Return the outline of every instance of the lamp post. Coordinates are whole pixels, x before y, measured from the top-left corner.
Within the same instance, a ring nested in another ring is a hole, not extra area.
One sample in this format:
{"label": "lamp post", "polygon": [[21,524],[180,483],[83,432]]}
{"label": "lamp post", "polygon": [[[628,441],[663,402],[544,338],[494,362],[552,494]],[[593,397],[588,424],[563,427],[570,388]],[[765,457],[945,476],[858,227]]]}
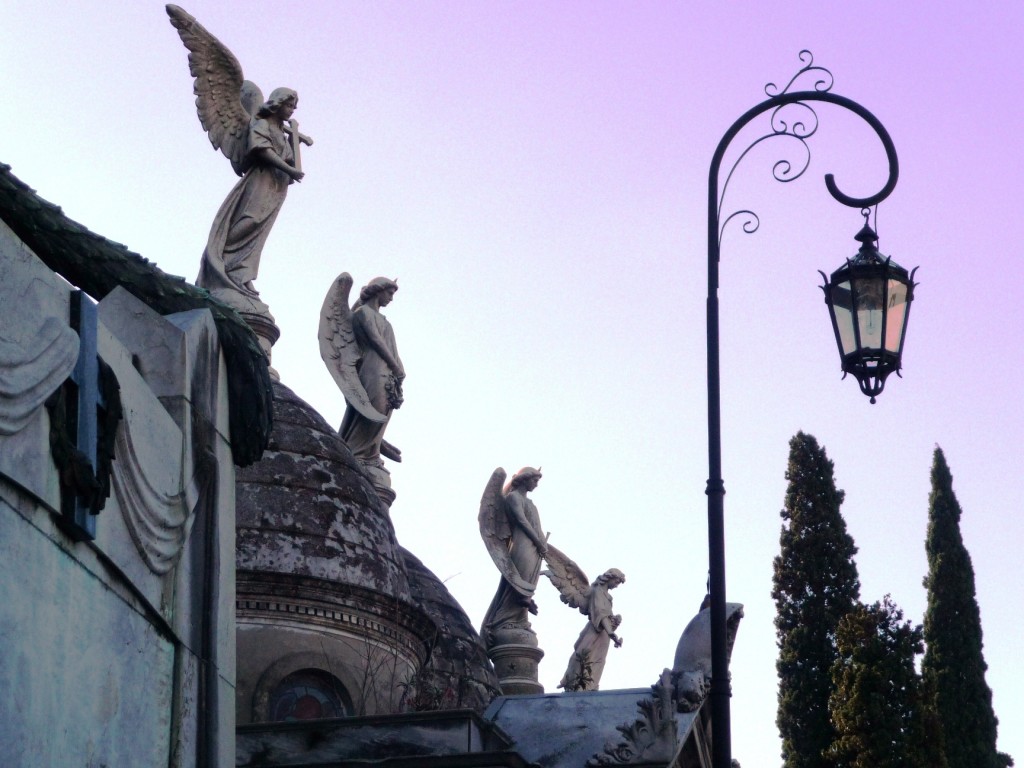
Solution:
{"label": "lamp post", "polygon": [[[738,164],[755,146],[768,139],[783,136],[798,140],[806,152],[803,164],[795,168],[789,160],[779,160],[773,167],[774,178],[785,183],[801,177],[811,161],[807,139],[815,133],[819,124],[811,102],[823,102],[839,106],[861,117],[875,132],[883,145],[888,162],[888,179],[879,193],[859,199],[840,192],[831,173],[823,177],[830,196],[844,205],[862,209],[866,224],[856,238],[863,244],[857,255],[837,270],[823,287],[845,374],[854,373],[872,403],[883,387],[886,375],[899,369],[910,301],[913,297],[913,275],[879,254],[873,245],[877,237],[867,225],[870,209],[890,195],[898,180],[898,163],[894,146],[885,128],[872,113],[850,99],[830,93],[834,78],[828,70],[814,65],[811,53],[805,50],[798,55],[803,66],[782,90],[770,82],[764,89],[769,98],[746,112],[732,124],[719,143],[710,165],[708,195],[708,255],[707,356],[709,478],[707,483],[712,661],[710,699],[712,722],[712,768],[731,768],[730,685],[728,667],[724,530],[724,485],[721,468],[718,272],[722,231],[733,217],[746,216],[745,233],[757,230],[760,221],[752,210],[735,211],[722,221],[720,201]],[[725,186],[720,189],[720,170],[726,150],[743,127],[764,112],[771,112],[770,132],[755,140],[741,153],[726,176]],[[798,81],[814,77],[813,90],[792,90]],[[789,118],[790,107],[797,115]]]}

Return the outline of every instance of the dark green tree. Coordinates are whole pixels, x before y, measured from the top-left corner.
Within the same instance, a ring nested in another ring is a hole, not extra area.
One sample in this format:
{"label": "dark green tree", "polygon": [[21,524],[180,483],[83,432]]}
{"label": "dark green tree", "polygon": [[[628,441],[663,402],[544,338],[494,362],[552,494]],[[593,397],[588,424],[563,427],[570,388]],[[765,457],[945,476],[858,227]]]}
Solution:
{"label": "dark green tree", "polygon": [[938,722],[921,678],[915,669],[915,659],[923,650],[923,632],[921,626],[913,626],[888,596],[870,606],[860,605],[841,620],[837,630],[837,659],[831,670],[833,686],[829,707],[836,735],[827,755],[837,768],[945,768]]}
{"label": "dark green tree", "polygon": [[833,690],[829,706],[837,737],[828,752],[837,768],[945,768],[940,726],[928,687],[915,670],[915,659],[923,650],[923,629],[905,620],[902,612],[888,596],[870,606],[860,605],[840,621],[837,633],[838,658],[832,669]]}
{"label": "dark green tree", "polygon": [[945,739],[945,750],[950,768],[1003,768],[1014,764],[1010,756],[996,751],[997,719],[992,708],[991,691],[985,680],[986,664],[983,657],[982,631],[971,558],[963,543],[960,528],[961,509],[952,489],[952,477],[942,450],[936,446],[931,473],[932,488],[929,501],[929,520],[926,542],[929,572],[924,581],[928,594],[924,626],[925,654],[921,670],[935,691],[935,705]]}
{"label": "dark green tree", "polygon": [[781,737],[784,768],[820,768],[832,765],[825,753],[836,735],[827,709],[831,691],[831,669],[837,657],[836,630],[840,620],[858,604],[860,586],[854,556],[857,550],[839,509],[845,494],[835,487],[833,464],[813,436],[799,432],[790,440],[790,453],[786,477],[788,481],[780,540],[780,554],[774,560],[773,596],[777,610],[775,622],[779,652],[777,663],[779,682],[777,723]]}

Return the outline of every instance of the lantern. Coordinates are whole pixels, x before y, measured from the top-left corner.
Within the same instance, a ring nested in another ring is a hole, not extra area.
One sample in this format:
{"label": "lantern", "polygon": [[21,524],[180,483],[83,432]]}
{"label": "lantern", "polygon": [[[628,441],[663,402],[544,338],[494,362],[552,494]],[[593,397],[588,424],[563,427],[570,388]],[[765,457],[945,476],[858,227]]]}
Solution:
{"label": "lantern", "polygon": [[844,374],[854,374],[863,393],[874,403],[877,395],[882,392],[887,376],[894,371],[900,376],[901,359],[914,286],[913,278],[917,267],[911,273],[877,251],[875,232],[866,224],[855,237],[861,244],[858,253],[833,273],[830,280],[821,272],[825,283],[822,287],[829,310]]}

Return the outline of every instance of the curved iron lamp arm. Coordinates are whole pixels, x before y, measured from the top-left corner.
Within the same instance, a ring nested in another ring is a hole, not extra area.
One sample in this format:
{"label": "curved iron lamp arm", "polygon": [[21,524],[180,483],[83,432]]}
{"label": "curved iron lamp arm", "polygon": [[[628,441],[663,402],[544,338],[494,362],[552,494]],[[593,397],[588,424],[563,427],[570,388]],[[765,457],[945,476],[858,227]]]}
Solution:
{"label": "curved iron lamp arm", "polygon": [[[805,106],[815,117],[815,124],[809,128],[799,123],[783,124],[784,130],[777,130],[773,123],[773,132],[756,140],[754,144],[775,136],[791,136],[802,143],[817,130],[816,115],[806,102],[824,102],[836,105],[856,114],[869,124],[883,144],[889,164],[888,178],[882,189],[874,195],[860,198],[845,194],[838,187],[832,174],[825,174],[825,185],[831,196],[844,205],[856,208],[870,208],[888,197],[895,187],[898,177],[898,162],[894,145],[886,129],[873,114],[856,102],[828,91],[831,86],[831,72],[828,82],[818,81],[826,90],[800,91],[775,95],[749,110],[733,123],[721,140],[714,154],[709,171],[708,224],[707,368],[709,478],[707,482],[711,612],[712,673],[710,696],[712,722],[712,768],[731,768],[730,685],[728,669],[724,540],[724,482],[722,478],[721,451],[718,277],[721,239],[719,175],[725,152],[740,130],[754,118],[766,112],[794,104]],[[775,167],[775,177],[781,181],[790,181],[802,175],[807,166],[788,176],[791,167],[788,161],[779,161]],[[800,58],[808,64],[790,81],[790,86],[803,73],[811,70],[828,71],[813,65],[809,52],[803,51]],[[739,213],[751,214],[754,221],[743,229],[748,233],[757,230],[757,216],[745,209],[729,215],[726,222]],[[743,160],[751,144],[736,162]]]}

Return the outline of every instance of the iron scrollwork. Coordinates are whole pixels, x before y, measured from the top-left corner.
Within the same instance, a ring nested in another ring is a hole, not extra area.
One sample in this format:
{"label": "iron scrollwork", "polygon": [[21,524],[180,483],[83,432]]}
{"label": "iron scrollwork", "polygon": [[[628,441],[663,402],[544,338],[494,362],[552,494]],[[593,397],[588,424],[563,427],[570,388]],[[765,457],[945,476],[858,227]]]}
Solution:
{"label": "iron scrollwork", "polygon": [[[898,165],[891,139],[876,118],[854,102],[831,93],[835,78],[828,69],[814,63],[813,54],[807,49],[800,51],[798,58],[802,65],[782,88],[770,81],[763,89],[769,99],[748,112],[735,122],[723,138],[712,165],[711,192],[717,200],[713,208],[715,218],[714,233],[716,246],[720,247],[725,229],[734,218],[745,217],[742,228],[745,233],[753,234],[761,224],[758,215],[748,208],[732,212],[722,220],[722,205],[733,174],[746,156],[766,140],[783,137],[797,143],[800,154],[799,159],[781,158],[772,165],[772,175],[778,182],[787,183],[802,177],[810,165],[811,153],[808,141],[818,130],[820,124],[818,114],[810,102],[823,101],[841,106],[865,119],[878,135],[885,149],[889,163],[889,180],[880,192],[867,198],[855,198],[844,194],[837,188],[832,173],[825,176],[826,188],[835,199],[847,206],[861,208],[874,206],[892,192],[898,175]],[[769,131],[752,141],[739,155],[727,172],[724,183],[718,188],[719,167],[725,150],[741,129],[754,117],[770,110]],[[795,90],[810,79],[809,90]]]}

